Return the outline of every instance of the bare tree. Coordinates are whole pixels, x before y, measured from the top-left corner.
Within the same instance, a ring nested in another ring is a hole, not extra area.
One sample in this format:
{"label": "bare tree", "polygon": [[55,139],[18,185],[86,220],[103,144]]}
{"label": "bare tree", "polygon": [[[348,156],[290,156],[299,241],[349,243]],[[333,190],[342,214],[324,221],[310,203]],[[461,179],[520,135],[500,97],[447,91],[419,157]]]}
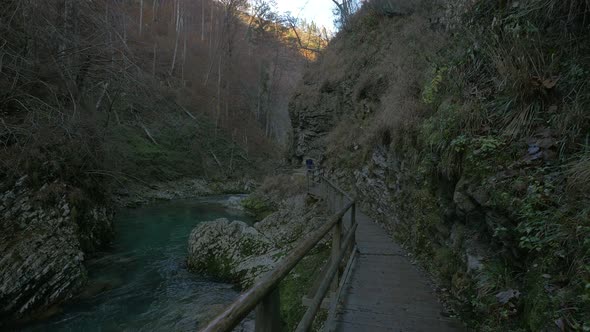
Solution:
{"label": "bare tree", "polygon": [[204,41],[205,39],[205,3],[203,2],[200,3],[201,7],[201,41]]}
{"label": "bare tree", "polygon": [[172,61],[170,70],[169,75],[173,75],[177,61],[178,47],[180,40],[182,32],[182,28],[184,24],[184,9],[182,8],[183,0],[175,0],[175,8],[174,13],[175,15],[173,19],[175,23],[175,29],[176,35],[175,40],[175,44]]}
{"label": "bare tree", "polygon": [[312,48],[308,47],[309,43],[309,38],[311,38],[311,34],[307,32],[308,43],[304,44],[301,38],[297,24],[298,20],[292,16],[288,15],[285,17],[285,21],[289,26],[295,35],[297,40],[298,45],[300,49],[312,52],[320,53],[320,49],[316,48]]}
{"label": "bare tree", "polygon": [[140,0],[140,4],[139,19],[139,34],[141,37],[143,30],[143,24],[144,6],[144,0]]}
{"label": "bare tree", "polygon": [[157,8],[158,0],[153,0],[152,7],[152,24],[156,22],[157,12]]}
{"label": "bare tree", "polygon": [[339,18],[339,22],[342,27],[345,28],[348,26],[350,18],[354,12],[358,9],[359,4],[357,0],[331,0],[336,5]]}

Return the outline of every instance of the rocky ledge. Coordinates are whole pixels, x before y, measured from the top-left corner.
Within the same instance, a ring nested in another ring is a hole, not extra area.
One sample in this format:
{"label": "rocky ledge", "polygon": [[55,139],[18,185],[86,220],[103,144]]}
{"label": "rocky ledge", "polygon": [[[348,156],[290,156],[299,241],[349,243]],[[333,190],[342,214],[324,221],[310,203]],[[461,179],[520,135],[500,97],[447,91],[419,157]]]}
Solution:
{"label": "rocky ledge", "polygon": [[119,206],[134,207],[146,204],[155,201],[160,201],[206,196],[226,194],[247,193],[252,191],[256,186],[255,182],[247,179],[239,180],[218,182],[202,179],[181,179],[181,180],[161,182],[153,184],[132,183],[127,186],[116,191],[113,199],[115,204]]}
{"label": "rocky ledge", "polygon": [[100,248],[112,238],[112,215],[106,207],[81,204],[74,198],[80,191],[58,181],[48,182],[39,189],[33,189],[26,176],[12,184],[0,183],[0,203],[0,251],[2,255],[0,259],[0,327],[24,321],[38,315],[43,315],[62,302],[74,296],[86,281],[86,271],[83,263],[86,255]]}
{"label": "rocky ledge", "polygon": [[190,234],[189,243],[188,265],[191,270],[208,274],[214,277],[239,284],[244,288],[251,286],[259,276],[270,270],[297,244],[297,240],[314,230],[326,220],[325,211],[321,202],[305,195],[299,195],[286,199],[281,203],[278,211],[273,213],[252,227],[240,221],[229,222],[226,218],[199,224]]}

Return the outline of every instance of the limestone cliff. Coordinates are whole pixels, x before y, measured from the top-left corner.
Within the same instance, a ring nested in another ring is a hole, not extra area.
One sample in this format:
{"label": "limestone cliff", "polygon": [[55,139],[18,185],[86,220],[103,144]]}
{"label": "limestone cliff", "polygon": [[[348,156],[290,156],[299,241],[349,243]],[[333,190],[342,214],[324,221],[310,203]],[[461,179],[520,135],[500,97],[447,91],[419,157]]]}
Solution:
{"label": "limestone cliff", "polygon": [[42,315],[52,307],[74,296],[84,284],[86,279],[85,258],[108,243],[112,234],[111,212],[105,207],[80,204],[74,197],[78,190],[56,180],[48,182],[36,190],[26,175],[14,183],[0,183],[0,251],[2,255],[0,259],[0,326],[16,323],[32,318],[36,315]]}

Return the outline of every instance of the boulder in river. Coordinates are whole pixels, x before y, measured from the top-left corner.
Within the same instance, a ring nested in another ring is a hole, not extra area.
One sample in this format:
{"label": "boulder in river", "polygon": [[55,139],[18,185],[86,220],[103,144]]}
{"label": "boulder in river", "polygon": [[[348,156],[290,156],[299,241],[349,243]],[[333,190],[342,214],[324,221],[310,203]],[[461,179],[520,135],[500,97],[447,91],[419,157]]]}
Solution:
{"label": "boulder in river", "polygon": [[189,250],[188,265],[192,270],[204,271],[226,281],[236,282],[246,286],[252,283],[255,277],[271,268],[276,263],[279,252],[274,247],[272,242],[256,229],[239,220],[231,222],[225,218],[213,221],[201,223],[191,232],[189,239]]}
{"label": "boulder in river", "polygon": [[268,271],[297,244],[299,239],[317,228],[325,219],[325,211],[321,201],[316,201],[304,195],[299,195],[287,199],[280,204],[280,209],[252,227],[240,221],[230,221],[226,219],[220,219],[199,224],[190,234],[188,248],[188,265],[191,270],[202,272],[223,280],[237,283],[245,288],[253,284],[257,277]]}

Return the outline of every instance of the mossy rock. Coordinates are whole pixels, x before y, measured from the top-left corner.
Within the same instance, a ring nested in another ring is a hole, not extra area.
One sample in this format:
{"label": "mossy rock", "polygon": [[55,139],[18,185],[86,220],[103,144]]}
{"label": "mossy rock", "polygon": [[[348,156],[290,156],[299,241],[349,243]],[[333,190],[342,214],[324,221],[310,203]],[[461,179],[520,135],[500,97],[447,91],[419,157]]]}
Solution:
{"label": "mossy rock", "polygon": [[275,255],[276,251],[269,239],[255,229],[240,221],[231,222],[226,219],[220,219],[199,224],[190,234],[188,248],[188,265],[191,270],[202,272],[220,280],[239,284],[244,288],[249,287],[258,276],[272,268],[276,262]]}
{"label": "mossy rock", "polygon": [[267,199],[265,199],[256,195],[251,195],[244,200],[243,199],[241,203],[245,210],[250,214],[258,221],[263,219],[269,215],[277,210],[276,206],[271,202]]}

